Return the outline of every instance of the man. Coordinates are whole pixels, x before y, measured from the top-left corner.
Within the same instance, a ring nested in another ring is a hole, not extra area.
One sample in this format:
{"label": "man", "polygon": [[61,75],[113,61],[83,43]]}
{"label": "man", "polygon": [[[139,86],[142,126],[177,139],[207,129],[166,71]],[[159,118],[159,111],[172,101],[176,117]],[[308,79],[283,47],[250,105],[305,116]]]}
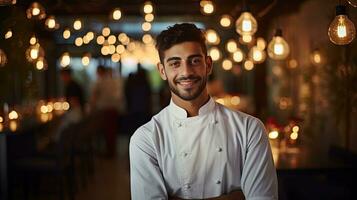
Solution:
{"label": "man", "polygon": [[84,111],[84,93],[82,88],[72,77],[72,71],[70,67],[65,68],[61,69],[60,73],[61,75],[61,79],[63,80],[65,88],[65,95],[66,99],[69,103],[71,107],[71,109],[76,107],[77,108],[78,107],[82,110],[80,111]]}
{"label": "man", "polygon": [[165,108],[151,119],[151,121],[141,127],[135,132],[130,141],[131,193],[133,200],[156,199],[245,199],[277,199],[277,180],[270,147],[263,124],[257,119],[241,112],[233,111],[215,102],[207,93],[206,84],[207,78],[212,70],[212,60],[206,53],[205,39],[204,35],[195,25],[185,23],[175,25],[162,32],[157,38],[157,47],[160,58],[160,62],[157,67],[162,79],[166,80],[170,88],[172,97],[170,105]]}

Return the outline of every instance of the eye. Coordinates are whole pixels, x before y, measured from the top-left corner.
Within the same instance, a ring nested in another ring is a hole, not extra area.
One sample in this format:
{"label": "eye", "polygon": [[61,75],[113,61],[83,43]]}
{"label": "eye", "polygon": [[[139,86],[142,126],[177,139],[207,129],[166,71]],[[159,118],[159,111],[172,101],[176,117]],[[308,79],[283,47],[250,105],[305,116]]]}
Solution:
{"label": "eye", "polygon": [[195,57],[191,59],[190,63],[193,65],[199,65],[203,63],[203,58],[201,57]]}
{"label": "eye", "polygon": [[175,68],[180,66],[180,61],[176,60],[174,61],[172,61],[168,63],[169,66]]}

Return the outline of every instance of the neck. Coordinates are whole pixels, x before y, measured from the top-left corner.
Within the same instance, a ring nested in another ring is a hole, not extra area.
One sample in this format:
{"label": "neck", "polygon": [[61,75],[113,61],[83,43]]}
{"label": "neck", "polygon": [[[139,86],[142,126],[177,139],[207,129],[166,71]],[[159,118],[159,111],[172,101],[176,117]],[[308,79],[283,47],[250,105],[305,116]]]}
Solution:
{"label": "neck", "polygon": [[185,109],[189,117],[197,116],[201,107],[202,106],[209,101],[209,96],[207,93],[207,91],[204,91],[200,96],[195,99],[187,101],[179,97],[173,93],[172,94],[172,99],[175,104],[184,109]]}

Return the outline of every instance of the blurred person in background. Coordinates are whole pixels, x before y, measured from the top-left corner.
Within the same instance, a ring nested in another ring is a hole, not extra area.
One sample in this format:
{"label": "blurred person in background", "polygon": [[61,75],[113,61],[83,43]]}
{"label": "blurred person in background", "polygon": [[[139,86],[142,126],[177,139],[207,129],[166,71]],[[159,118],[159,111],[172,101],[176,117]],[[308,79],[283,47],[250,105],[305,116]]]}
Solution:
{"label": "blurred person in background", "polygon": [[97,79],[91,91],[90,104],[90,108],[92,113],[100,116],[98,121],[102,130],[104,130],[104,132],[107,148],[107,155],[110,157],[114,156],[116,152],[116,135],[118,132],[118,120],[119,116],[123,111],[125,107],[125,101],[123,93],[123,82],[121,78],[113,75],[112,69],[106,68],[103,66],[97,66]]}

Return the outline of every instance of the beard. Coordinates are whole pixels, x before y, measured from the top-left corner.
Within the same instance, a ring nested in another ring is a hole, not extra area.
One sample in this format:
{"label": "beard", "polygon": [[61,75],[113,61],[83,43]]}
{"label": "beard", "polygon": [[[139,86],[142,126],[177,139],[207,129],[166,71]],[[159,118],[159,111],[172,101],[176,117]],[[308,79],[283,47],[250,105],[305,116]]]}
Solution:
{"label": "beard", "polygon": [[[172,92],[179,97],[184,100],[189,101],[193,100],[199,97],[205,88],[206,86],[207,77],[206,76],[202,77],[191,75],[190,76],[177,78],[178,79],[173,79],[172,81],[168,80],[168,84],[171,91]],[[192,81],[193,83],[193,87],[189,88],[179,88],[180,81]]]}

